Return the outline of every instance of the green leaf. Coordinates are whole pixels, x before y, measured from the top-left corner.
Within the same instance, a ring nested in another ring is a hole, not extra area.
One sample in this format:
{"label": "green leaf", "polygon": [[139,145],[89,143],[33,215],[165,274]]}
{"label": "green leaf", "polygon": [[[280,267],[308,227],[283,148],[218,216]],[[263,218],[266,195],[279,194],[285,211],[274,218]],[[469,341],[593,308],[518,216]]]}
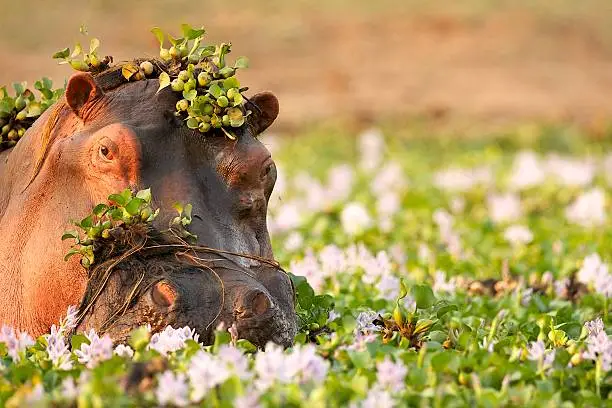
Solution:
{"label": "green leaf", "polygon": [[98,216],[102,215],[106,210],[107,212],[108,206],[105,204],[99,204],[93,209],[92,213]]}
{"label": "green leaf", "polygon": [[58,51],[52,55],[52,58],[55,59],[63,59],[67,58],[70,54],[70,49],[67,47],[63,49],[59,51]]}
{"label": "green leaf", "polygon": [[61,238],[62,241],[68,239],[78,239],[79,237],[79,235],[77,231],[71,230],[69,231],[65,231]]}
{"label": "green leaf", "polygon": [[209,93],[216,99],[223,95],[223,91],[219,85],[217,84],[219,83],[213,83],[209,88]]}
{"label": "green leaf", "polygon": [[191,117],[187,119],[186,124],[189,129],[198,129],[199,125],[199,123],[196,118]]}
{"label": "green leaf", "polygon": [[171,80],[169,74],[165,72],[162,72],[159,76],[159,87],[157,92],[158,92],[167,87],[171,84]]}
{"label": "green leaf", "polygon": [[27,86],[27,84],[26,82],[23,82],[19,83],[13,83],[13,88],[15,89],[16,95],[17,96],[23,94]]}
{"label": "green leaf", "polygon": [[228,78],[223,81],[223,88],[226,90],[228,90],[232,88],[239,88],[240,86],[240,84],[236,77],[232,76],[233,77]]}
{"label": "green leaf", "polygon": [[122,68],[121,73],[122,71],[122,76],[129,81],[139,70],[139,66],[138,68],[134,63],[128,63],[122,66]]}
{"label": "green leaf", "polygon": [[71,248],[67,254],[65,255],[64,260],[65,261],[66,261],[72,257],[73,255],[81,253],[79,252],[81,251],[77,248]]}
{"label": "green leaf", "polygon": [[93,225],[93,218],[91,215],[81,220],[79,226],[84,229],[91,228]]}
{"label": "green leaf", "polygon": [[108,200],[112,203],[116,203],[117,205],[124,206],[127,204],[127,199],[121,194],[111,194],[108,198]]}
{"label": "green leaf", "polygon": [[249,62],[248,58],[244,56],[241,56],[237,58],[234,64],[234,68],[238,69],[239,68],[248,68]]}
{"label": "green leaf", "polygon": [[197,96],[197,91],[194,89],[187,91],[183,91],[183,98],[189,101],[194,101]]}
{"label": "green leaf", "polygon": [[160,48],[162,48],[164,43],[164,38],[165,36],[163,31],[158,27],[155,27],[150,31],[154,34],[160,45]]}
{"label": "green leaf", "polygon": [[125,209],[129,214],[133,216],[139,214],[140,206],[146,202],[142,199],[137,197],[132,199],[131,199],[125,207]]}
{"label": "green leaf", "polygon": [[71,58],[75,58],[80,54],[82,53],[82,47],[80,43],[76,43],[73,51],[70,56]]}
{"label": "green leaf", "polygon": [[89,341],[85,335],[81,334],[76,334],[72,336],[70,341],[71,341],[72,350],[78,350],[80,349],[82,344],[89,344]]}
{"label": "green leaf", "polygon": [[178,202],[176,202],[172,205],[174,209],[175,208],[179,215],[180,217],[183,213],[184,208],[182,204]]}
{"label": "green leaf", "polygon": [[72,68],[78,71],[85,72],[89,71],[89,65],[84,62],[85,61],[77,60],[71,60],[69,63]]}
{"label": "green leaf", "polygon": [[189,40],[193,40],[204,35],[205,31],[203,27],[199,29],[193,29],[190,25],[186,24],[181,24],[181,28],[182,30],[183,36]]}
{"label": "green leaf", "polygon": [[435,297],[432,290],[430,286],[426,285],[415,285],[412,289],[413,296],[416,302],[417,308],[422,309],[426,309],[434,305]]}
{"label": "green leaf", "polygon": [[143,199],[146,203],[150,203],[152,201],[152,197],[151,190],[150,188],[146,188],[148,189],[141,190],[137,192],[136,197]]}
{"label": "green leaf", "polygon": [[100,45],[100,43],[99,39],[95,38],[92,38],[90,42],[90,54],[94,54],[96,52]]}

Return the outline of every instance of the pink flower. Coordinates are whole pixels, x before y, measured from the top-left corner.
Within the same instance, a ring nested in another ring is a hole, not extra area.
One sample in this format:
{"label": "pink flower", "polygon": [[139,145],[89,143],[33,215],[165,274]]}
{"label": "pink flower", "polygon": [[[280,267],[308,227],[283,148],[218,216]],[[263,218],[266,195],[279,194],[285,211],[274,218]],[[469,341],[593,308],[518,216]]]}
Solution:
{"label": "pink flower", "polygon": [[74,352],[77,357],[79,362],[86,365],[88,368],[92,368],[101,362],[110,359],[113,354],[113,346],[111,338],[105,334],[101,339],[97,334],[92,328],[86,336],[89,341],[89,344],[85,343],[82,344],[80,349]]}
{"label": "pink flower", "polygon": [[387,389],[393,392],[400,392],[404,387],[404,380],[408,371],[406,366],[400,361],[395,363],[387,356],[383,361],[376,364],[377,370],[377,375],[378,383],[383,389]]}
{"label": "pink flower", "polygon": [[158,377],[158,385],[155,391],[155,395],[160,405],[172,405],[180,407],[187,406],[189,403],[188,395],[189,391],[187,382],[186,381],[186,377],[184,373],[174,373],[170,371],[166,371]]}

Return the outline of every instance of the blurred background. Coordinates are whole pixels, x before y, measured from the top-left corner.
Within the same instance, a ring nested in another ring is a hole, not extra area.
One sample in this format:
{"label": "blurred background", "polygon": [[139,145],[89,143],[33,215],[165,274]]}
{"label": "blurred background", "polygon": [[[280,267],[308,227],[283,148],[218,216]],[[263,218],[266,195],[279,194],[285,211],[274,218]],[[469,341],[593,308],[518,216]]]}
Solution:
{"label": "blurred background", "polygon": [[78,27],[85,23],[90,35],[101,39],[100,55],[113,55],[116,61],[138,56],[157,55],[158,45],[149,29],[158,25],[165,31],[178,34],[182,21],[197,26],[204,25],[211,41],[232,41],[234,57],[244,54],[250,58],[250,68],[242,72],[240,78],[253,91],[268,89],[277,94],[281,102],[281,115],[275,129],[288,130],[325,122],[343,123],[358,128],[377,122],[402,121],[416,117],[459,123],[487,123],[523,121],[546,121],[579,123],[595,130],[606,126],[612,114],[612,5],[609,0],[465,0],[461,1],[391,0],[345,0],[309,1],[298,0],[166,1],[161,0],[31,1],[0,0],[0,84],[26,80],[30,83],[42,76],[50,76],[59,86],[72,71],[66,66],[60,66],[50,57],[55,51],[83,40]]}

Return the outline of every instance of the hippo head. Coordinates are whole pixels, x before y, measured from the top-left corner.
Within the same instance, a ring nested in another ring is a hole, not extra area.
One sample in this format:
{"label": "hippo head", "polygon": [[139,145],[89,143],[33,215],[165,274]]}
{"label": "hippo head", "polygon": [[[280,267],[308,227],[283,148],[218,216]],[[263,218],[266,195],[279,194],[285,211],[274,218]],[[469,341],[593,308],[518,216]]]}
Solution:
{"label": "hippo head", "polygon": [[[285,295],[294,291],[288,281],[278,279],[274,282],[259,281],[253,273],[230,260],[224,258],[224,254],[212,249],[205,253],[197,253],[197,247],[176,239],[167,233],[161,234],[142,225],[136,225],[128,228],[115,228],[110,238],[96,242],[95,254],[98,260],[90,270],[90,279],[80,309],[78,330],[87,331],[90,327],[109,335],[116,342],[125,342],[135,326],[150,325],[153,332],[159,331],[170,325],[176,328],[188,326],[198,332],[201,343],[212,344],[214,330],[222,323],[226,328],[231,327],[239,337],[247,339],[261,348],[270,340],[285,346],[290,346],[296,333],[294,304],[292,299]],[[273,263],[268,263],[268,276],[274,276],[281,270]]]}
{"label": "hippo head", "polygon": [[[267,92],[256,94],[247,100],[246,108],[252,112],[243,127],[234,129],[235,141],[216,129],[204,134],[189,129],[174,114],[180,95],[167,88],[160,90],[157,78],[126,83],[118,67],[93,76],[87,73],[77,73],[68,80],[64,101],[46,111],[10,154],[7,164],[20,179],[10,180],[8,193],[18,197],[20,215],[26,212],[35,225],[20,225],[23,251],[36,248],[36,256],[23,260],[21,266],[32,270],[24,296],[33,300],[34,333],[56,321],[69,304],[79,303],[86,291],[89,277],[79,266],[76,257],[66,265],[59,260],[69,249],[70,243],[56,244],[63,231],[70,228],[70,221],[89,213],[97,203],[105,202],[109,195],[129,187],[134,190],[150,188],[160,213],[153,226],[159,230],[167,229],[176,212],[173,207],[176,202],[193,204],[193,220],[189,230],[198,237],[197,245],[223,250],[223,264],[214,265],[214,274],[195,264],[179,263],[167,256],[129,260],[115,268],[119,273],[112,278],[107,301],[122,299],[128,283],[150,264],[156,272],[143,278],[147,284],[147,294],[137,298],[138,308],[148,305],[165,324],[195,324],[204,338],[221,306],[226,314],[221,319],[229,323],[229,316],[242,316],[243,332],[260,344],[270,339],[288,345],[296,329],[296,316],[281,307],[294,307],[294,294],[289,277],[277,268],[269,267],[262,259],[274,260],[266,224],[267,204],[276,180],[276,167],[267,149],[256,137],[277,118],[279,106],[275,96]],[[285,334],[265,327],[286,327]],[[13,209],[7,200],[5,215]],[[122,324],[132,324],[126,316]],[[44,277],[36,271],[45,271]]]}

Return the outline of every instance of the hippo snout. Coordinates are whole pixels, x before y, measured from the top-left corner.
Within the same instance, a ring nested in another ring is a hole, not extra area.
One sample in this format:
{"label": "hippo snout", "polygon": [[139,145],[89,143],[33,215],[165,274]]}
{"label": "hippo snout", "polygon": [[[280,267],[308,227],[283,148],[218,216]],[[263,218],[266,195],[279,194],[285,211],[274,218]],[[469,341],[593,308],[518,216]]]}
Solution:
{"label": "hippo snout", "polygon": [[271,341],[286,347],[292,346],[297,329],[297,325],[295,313],[291,310],[283,310],[281,306],[282,302],[274,302],[273,298],[266,290],[256,289],[252,289],[236,299],[233,316],[233,322],[235,325],[239,338],[243,338],[248,340],[259,347],[264,347],[267,342]]}
{"label": "hippo snout", "polygon": [[[201,263],[196,265],[176,257],[172,254],[160,257],[141,254],[124,260],[114,267],[109,281],[103,288],[97,287],[98,280],[91,280],[87,293],[99,293],[79,330],[92,328],[109,334],[116,343],[126,341],[132,328],[148,324],[154,332],[163,330],[168,325],[177,328],[188,326],[198,332],[201,343],[210,344],[214,341],[214,331],[221,323],[226,327],[234,327],[239,337],[250,341],[258,347],[263,347],[270,341],[286,347],[292,345],[297,329],[297,319],[295,314],[293,289],[286,274],[278,270],[252,271],[230,262],[212,263],[205,267]],[[118,305],[125,305],[126,299],[132,298],[127,309],[118,310]]]}

